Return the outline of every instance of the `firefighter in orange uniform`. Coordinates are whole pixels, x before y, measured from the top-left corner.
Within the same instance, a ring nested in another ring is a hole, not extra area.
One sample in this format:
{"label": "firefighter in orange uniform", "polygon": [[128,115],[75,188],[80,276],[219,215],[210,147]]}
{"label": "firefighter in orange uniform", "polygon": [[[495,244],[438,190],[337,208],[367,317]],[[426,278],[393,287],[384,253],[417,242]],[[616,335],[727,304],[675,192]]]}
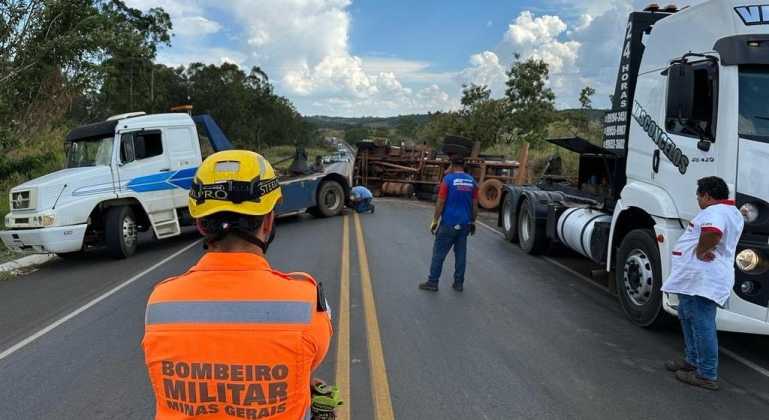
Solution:
{"label": "firefighter in orange uniform", "polygon": [[142,343],[149,375],[156,398],[156,419],[310,419],[312,371],[321,363],[328,349],[332,332],[329,309],[321,287],[309,275],[302,273],[285,274],[271,269],[264,255],[274,235],[274,207],[282,197],[278,179],[270,164],[261,156],[251,151],[231,150],[210,155],[198,168],[190,190],[189,209],[206,241],[208,252],[186,274],[158,283],[149,297],[145,318],[145,334]]}

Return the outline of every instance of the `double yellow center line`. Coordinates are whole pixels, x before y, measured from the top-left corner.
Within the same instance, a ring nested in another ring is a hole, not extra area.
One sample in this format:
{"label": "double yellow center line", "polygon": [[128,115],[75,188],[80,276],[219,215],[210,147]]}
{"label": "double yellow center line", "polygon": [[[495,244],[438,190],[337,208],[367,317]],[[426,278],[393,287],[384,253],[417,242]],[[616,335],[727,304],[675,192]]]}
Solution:
{"label": "double yellow center line", "polygon": [[[368,264],[359,216],[354,212],[355,230],[364,309],[372,395],[374,408],[374,420],[393,420],[394,418],[376,311]],[[344,215],[341,270],[340,283],[339,319],[337,339],[336,383],[340,390],[340,398],[346,402],[338,417],[340,419],[350,419],[350,362],[349,309],[350,305],[349,288],[350,284],[349,255],[349,217]]]}

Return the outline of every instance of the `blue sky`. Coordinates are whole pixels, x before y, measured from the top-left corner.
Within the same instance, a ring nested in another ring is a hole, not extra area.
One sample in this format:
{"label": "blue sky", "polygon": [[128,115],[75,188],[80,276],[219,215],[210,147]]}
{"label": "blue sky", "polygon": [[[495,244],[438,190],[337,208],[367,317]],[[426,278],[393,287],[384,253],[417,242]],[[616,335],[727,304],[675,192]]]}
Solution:
{"label": "blue sky", "polygon": [[511,67],[513,52],[520,52],[524,59],[531,57],[543,59],[550,65],[550,86],[557,95],[557,108],[576,107],[579,91],[586,86],[595,87],[594,107],[608,108],[608,94],[613,93],[623,34],[629,12],[642,8],[647,2],[635,0],[542,0],[538,1],[448,0],[441,1],[399,0],[382,1],[346,0],[225,0],[214,2],[202,0],[127,0],[130,6],[145,10],[151,7],[162,7],[170,14],[174,27],[173,46],[159,50],[158,62],[176,67],[198,61],[210,64],[233,62],[247,71],[254,65],[262,67],[271,79],[277,93],[290,99],[302,115],[359,116],[388,116],[458,109],[463,82],[490,86],[494,98],[504,94],[505,71]]}

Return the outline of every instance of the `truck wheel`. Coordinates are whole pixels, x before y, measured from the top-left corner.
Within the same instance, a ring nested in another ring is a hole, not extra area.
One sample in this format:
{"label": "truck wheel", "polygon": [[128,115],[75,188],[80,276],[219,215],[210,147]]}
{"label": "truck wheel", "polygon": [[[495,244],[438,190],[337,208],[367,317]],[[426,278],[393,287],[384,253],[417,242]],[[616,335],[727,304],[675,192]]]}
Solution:
{"label": "truck wheel", "polygon": [[542,254],[548,245],[543,226],[537,226],[531,207],[528,204],[528,200],[524,200],[521,207],[518,219],[518,232],[520,244],[523,251],[528,254],[535,255]]}
{"label": "truck wheel", "polygon": [[452,135],[446,135],[444,138],[444,144],[451,144],[465,147],[466,148],[472,150],[475,145],[475,141],[471,139],[464,137]]}
{"label": "truck wheel", "polygon": [[444,144],[442,147],[442,152],[449,154],[459,154],[464,157],[469,157],[471,153],[471,150],[463,146],[456,145],[452,144]]}
{"label": "truck wheel", "polygon": [[115,259],[124,259],[135,255],[138,239],[137,225],[133,210],[129,206],[110,207],[107,214],[105,228],[105,241],[109,252]]}
{"label": "truck wheel", "polygon": [[624,238],[618,251],[616,269],[616,284],[621,306],[626,315],[636,324],[642,327],[656,328],[671,325],[677,319],[663,310],[662,305],[662,293],[660,289],[662,281],[659,250],[652,230],[641,229],[632,231]]}
{"label": "truck wheel", "polygon": [[479,197],[479,204],[484,208],[490,210],[496,208],[500,203],[500,199],[502,183],[499,179],[487,179],[480,185],[478,193]]}
{"label": "truck wheel", "polygon": [[507,194],[502,205],[502,226],[505,239],[510,242],[519,242],[518,233],[516,227],[516,222],[514,218],[513,210],[514,206],[512,194]]}
{"label": "truck wheel", "polygon": [[323,217],[331,217],[340,213],[345,201],[344,192],[341,186],[337,181],[329,180],[321,183],[318,189],[316,198],[318,210]]}

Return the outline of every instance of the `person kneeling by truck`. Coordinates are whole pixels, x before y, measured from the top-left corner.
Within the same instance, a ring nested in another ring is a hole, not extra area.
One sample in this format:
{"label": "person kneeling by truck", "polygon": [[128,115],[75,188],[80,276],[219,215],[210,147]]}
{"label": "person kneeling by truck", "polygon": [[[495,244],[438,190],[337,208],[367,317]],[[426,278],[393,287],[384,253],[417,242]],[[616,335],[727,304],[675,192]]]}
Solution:
{"label": "person kneeling by truck", "polygon": [[370,190],[363,186],[356,186],[351,189],[349,198],[353,208],[356,212],[361,213],[369,211],[373,214],[375,210],[375,206],[372,202],[373,196]]}

